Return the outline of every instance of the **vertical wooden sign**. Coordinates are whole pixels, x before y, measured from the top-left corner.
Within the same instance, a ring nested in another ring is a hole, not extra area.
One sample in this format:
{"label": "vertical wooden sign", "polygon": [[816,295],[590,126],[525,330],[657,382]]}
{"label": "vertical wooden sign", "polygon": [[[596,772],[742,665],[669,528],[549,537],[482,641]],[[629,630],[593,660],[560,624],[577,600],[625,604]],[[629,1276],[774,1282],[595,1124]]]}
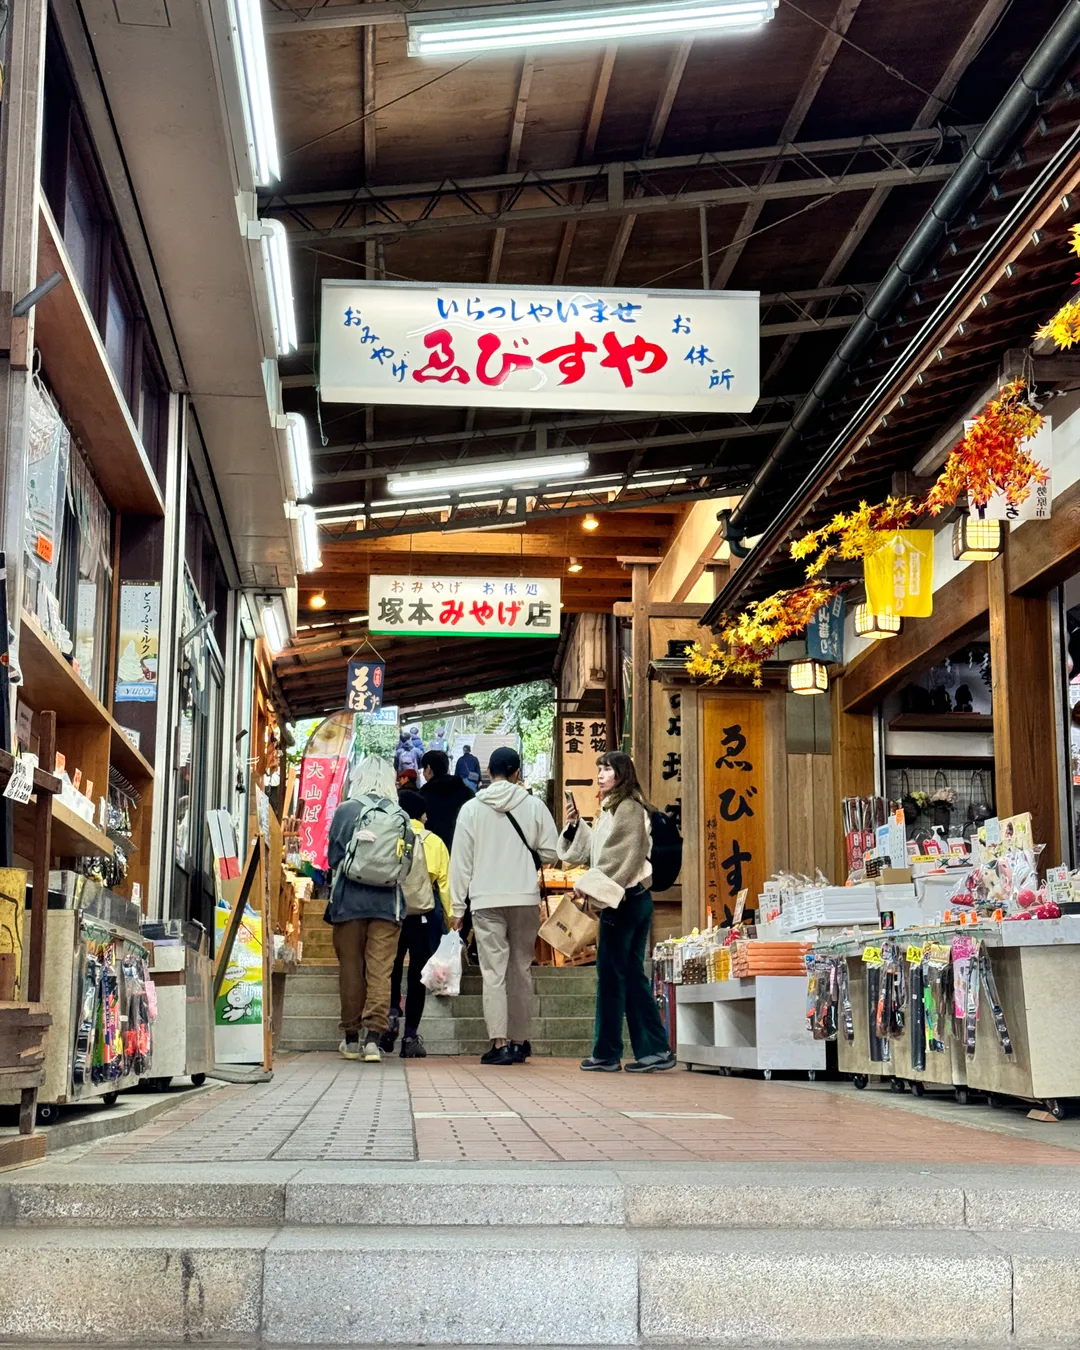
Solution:
{"label": "vertical wooden sign", "polygon": [[710,909],[718,925],[731,916],[741,891],[748,890],[747,909],[754,909],[768,875],[768,814],[766,762],[765,700],[761,698],[708,698],[702,699],[702,766],[704,845],[703,871],[706,911]]}
{"label": "vertical wooden sign", "polygon": [[651,719],[651,779],[648,793],[650,801],[657,809],[666,813],[682,832],[682,766],[681,693],[678,688],[665,687],[656,681],[650,681]]}

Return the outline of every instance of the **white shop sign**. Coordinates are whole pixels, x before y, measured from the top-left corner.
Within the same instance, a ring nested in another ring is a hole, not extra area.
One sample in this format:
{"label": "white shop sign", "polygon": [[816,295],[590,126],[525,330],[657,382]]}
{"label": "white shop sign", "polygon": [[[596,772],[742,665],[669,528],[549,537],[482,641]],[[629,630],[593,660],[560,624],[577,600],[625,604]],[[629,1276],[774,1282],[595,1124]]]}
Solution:
{"label": "white shop sign", "polygon": [[419,577],[415,576],[372,575],[369,582],[369,631],[374,634],[411,635],[558,637],[560,629],[560,579],[552,578]]}
{"label": "white shop sign", "polygon": [[319,390],[323,402],[662,412],[750,412],[759,397],[759,292],[610,290],[586,291],[555,287],[482,286],[325,280],[322,289]]}

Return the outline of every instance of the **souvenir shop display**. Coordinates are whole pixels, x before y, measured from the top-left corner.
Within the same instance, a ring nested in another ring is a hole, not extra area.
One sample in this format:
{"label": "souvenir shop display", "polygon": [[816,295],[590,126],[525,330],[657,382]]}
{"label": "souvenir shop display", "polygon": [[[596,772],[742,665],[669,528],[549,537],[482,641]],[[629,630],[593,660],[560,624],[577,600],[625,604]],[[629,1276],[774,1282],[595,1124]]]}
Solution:
{"label": "souvenir shop display", "polygon": [[144,925],[143,936],[151,950],[151,975],[156,996],[157,1014],[153,1024],[153,1055],[148,1077],[157,1091],[166,1088],[172,1078],[187,1075],[198,1085],[214,1065],[214,1024],[212,990],[213,973],[207,932],[198,922],[173,920],[163,923]]}

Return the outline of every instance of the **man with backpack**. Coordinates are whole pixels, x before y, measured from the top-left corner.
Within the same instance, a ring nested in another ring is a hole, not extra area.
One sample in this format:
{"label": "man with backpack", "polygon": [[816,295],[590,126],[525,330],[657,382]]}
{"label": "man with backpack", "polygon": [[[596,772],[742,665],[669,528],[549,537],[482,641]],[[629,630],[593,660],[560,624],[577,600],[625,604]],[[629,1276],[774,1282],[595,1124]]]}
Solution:
{"label": "man with backpack", "polygon": [[406,890],[415,853],[422,854],[406,812],[397,804],[394,769],[389,761],[372,755],[360,761],[349,797],[333,814],[328,843],[328,863],[334,874],[325,918],[333,927],[334,948],[339,964],[342,1040],[339,1048],[343,1058],[381,1063],[380,1037],[388,1030],[392,970],[397,952],[400,927],[406,911]]}
{"label": "man with backpack", "polygon": [[503,747],[494,750],[489,763],[490,784],[462,807],[455,830],[450,869],[450,886],[455,922],[465,915],[466,900],[470,901],[483,984],[483,1010],[492,1046],[480,1059],[485,1065],[507,1065],[524,1062],[528,1058],[532,1013],[533,990],[530,971],[538,928],[540,894],[537,874],[541,866],[556,861],[558,833],[548,808],[519,783],[521,760],[515,749]]}
{"label": "man with backpack", "polygon": [[395,750],[393,765],[395,771],[399,776],[409,771],[413,772],[414,778],[418,774],[423,751],[416,749],[410,731],[404,729],[400,734],[399,742]]}

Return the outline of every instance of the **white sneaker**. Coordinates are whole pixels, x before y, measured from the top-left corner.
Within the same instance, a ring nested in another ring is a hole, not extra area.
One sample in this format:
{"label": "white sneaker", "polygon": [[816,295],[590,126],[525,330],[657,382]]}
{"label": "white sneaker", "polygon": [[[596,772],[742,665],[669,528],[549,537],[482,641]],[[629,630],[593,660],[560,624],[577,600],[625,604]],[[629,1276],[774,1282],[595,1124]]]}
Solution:
{"label": "white sneaker", "polygon": [[382,1063],[383,1053],[379,1044],[379,1036],[375,1033],[368,1033],[363,1050],[363,1061],[369,1063]]}
{"label": "white sneaker", "polygon": [[339,1052],[342,1057],[348,1060],[359,1060],[363,1058],[360,1043],[358,1037],[346,1037],[341,1042],[339,1046]]}

